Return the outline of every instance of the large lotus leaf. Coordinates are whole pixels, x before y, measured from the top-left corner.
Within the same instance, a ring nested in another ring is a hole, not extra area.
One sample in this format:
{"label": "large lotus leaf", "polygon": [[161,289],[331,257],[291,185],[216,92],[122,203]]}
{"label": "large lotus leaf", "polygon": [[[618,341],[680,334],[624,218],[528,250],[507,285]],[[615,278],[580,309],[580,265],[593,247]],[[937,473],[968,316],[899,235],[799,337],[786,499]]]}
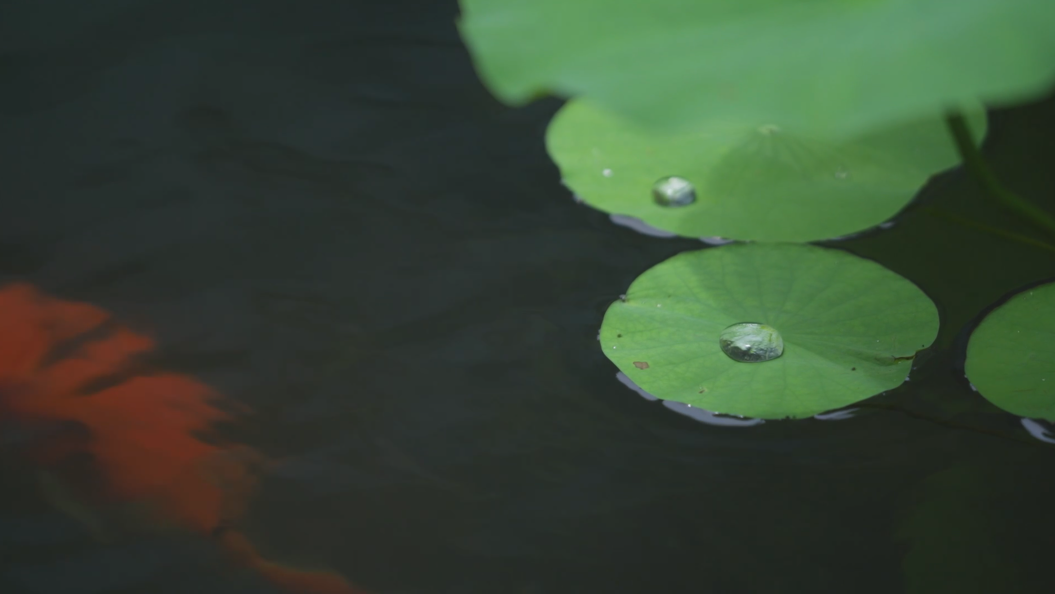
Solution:
{"label": "large lotus leaf", "polygon": [[968,378],[978,391],[993,404],[1019,416],[1055,421],[1055,282],[1023,291],[987,315],[972,334],[968,344],[965,367]]}
{"label": "large lotus leaf", "polygon": [[[635,217],[656,228],[691,237],[716,236],[746,240],[781,241],[810,241],[846,235],[874,226],[894,216],[933,174],[959,162],[956,150],[940,114],[841,141],[828,140],[771,122],[713,121],[696,132],[673,133],[647,128],[579,98],[566,104],[554,117],[547,132],[548,151],[560,168],[565,184],[590,205],[610,213]],[[660,206],[652,197],[653,184],[671,175],[689,181],[695,189],[695,201],[687,206]],[[976,138],[985,134],[985,113],[979,105],[967,113]]]}
{"label": "large lotus leaf", "polygon": [[[625,297],[608,308],[599,337],[605,354],[638,386],[659,398],[686,403],[712,411],[761,418],[806,417],[855,402],[900,385],[907,378],[915,352],[930,345],[938,331],[938,312],[928,297],[912,283],[877,264],[842,251],[808,245],[751,243],[730,245],[679,254],[645,272],[633,282]],[[764,324],[777,330],[783,341],[783,355],[770,360],[746,362],[732,359],[719,344],[719,337],[728,327],[742,323]]]}
{"label": "large lotus leaf", "polygon": [[951,104],[978,99],[989,102],[1019,101],[1042,93],[1055,79],[1055,5],[1049,0],[462,0],[461,30],[483,80],[501,100],[518,105],[545,91],[566,97],[585,96],[637,120],[684,129],[719,119],[782,122],[788,126],[841,135],[936,112]]}

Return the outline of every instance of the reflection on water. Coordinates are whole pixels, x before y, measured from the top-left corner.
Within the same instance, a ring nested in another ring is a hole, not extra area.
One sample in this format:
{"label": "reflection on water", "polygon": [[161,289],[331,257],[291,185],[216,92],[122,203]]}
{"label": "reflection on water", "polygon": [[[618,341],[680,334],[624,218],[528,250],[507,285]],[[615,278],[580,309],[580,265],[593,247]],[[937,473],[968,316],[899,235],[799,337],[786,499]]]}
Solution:
{"label": "reflection on water", "polygon": [[652,401],[656,401],[659,399],[641,388],[627,376],[622,371],[616,373],[616,376],[619,382],[631,389],[647,400]]}
{"label": "reflection on water", "polygon": [[814,415],[814,419],[828,421],[849,419],[854,417],[854,412],[858,409],[854,408],[850,408]]}
{"label": "reflection on water", "polygon": [[635,217],[625,215],[611,214],[609,218],[613,224],[625,227],[647,236],[663,238],[669,238],[678,236],[675,233],[656,228]]}
{"label": "reflection on water", "polygon": [[14,442],[17,452],[37,465],[42,496],[82,524],[100,540],[108,541],[113,528],[103,523],[100,510],[120,509],[127,520],[133,517],[158,527],[169,524],[216,540],[237,564],[253,568],[275,584],[298,594],[360,593],[337,574],[302,571],[265,560],[237,527],[257,482],[256,472],[265,462],[258,453],[242,445],[202,438],[216,423],[233,419],[224,409],[240,408],[193,378],[152,368],[145,358],[155,346],[152,340],[123,326],[103,310],[88,304],[63,301],[46,295],[25,283],[0,288],[0,422],[19,431]]}
{"label": "reflection on water", "polygon": [[1055,433],[1050,424],[1046,425],[1042,422],[1033,419],[1023,418],[1020,420],[1022,425],[1030,435],[1039,440],[1048,443],[1055,444]]}
{"label": "reflection on water", "polygon": [[[663,406],[679,414],[709,425],[725,427],[749,427],[765,423],[764,419],[740,418],[723,415],[698,407],[679,402],[663,400]],[[618,372],[616,376],[619,382],[631,389],[647,400],[654,401],[660,400],[641,388],[622,372]]]}
{"label": "reflection on water", "polygon": [[765,423],[764,419],[753,419],[747,418],[743,419],[719,415],[719,414],[683,403],[668,401],[664,401],[663,406],[677,413],[689,417],[706,424],[715,426],[734,427],[746,427],[753,426]]}

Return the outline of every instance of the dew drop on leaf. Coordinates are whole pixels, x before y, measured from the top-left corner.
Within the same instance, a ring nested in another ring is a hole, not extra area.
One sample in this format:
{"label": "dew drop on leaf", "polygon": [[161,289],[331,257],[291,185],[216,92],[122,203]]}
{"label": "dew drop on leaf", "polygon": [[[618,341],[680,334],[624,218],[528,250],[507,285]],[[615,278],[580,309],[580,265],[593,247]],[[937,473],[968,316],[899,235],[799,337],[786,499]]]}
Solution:
{"label": "dew drop on leaf", "polygon": [[666,207],[681,207],[690,205],[696,201],[696,195],[695,190],[691,183],[683,178],[675,176],[668,176],[660,179],[655,182],[652,188],[652,195],[654,200],[658,205]]}
{"label": "dew drop on leaf", "polygon": [[735,361],[748,363],[769,361],[778,358],[783,354],[784,346],[782,338],[778,331],[773,327],[756,323],[738,323],[728,327],[721,332],[719,339],[720,347],[725,354]]}

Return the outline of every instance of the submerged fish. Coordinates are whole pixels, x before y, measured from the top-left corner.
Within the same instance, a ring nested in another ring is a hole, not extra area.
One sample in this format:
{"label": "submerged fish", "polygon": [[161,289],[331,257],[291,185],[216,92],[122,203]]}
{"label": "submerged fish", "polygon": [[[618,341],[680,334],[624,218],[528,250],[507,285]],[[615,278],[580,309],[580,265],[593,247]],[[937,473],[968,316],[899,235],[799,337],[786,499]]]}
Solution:
{"label": "submerged fish", "polygon": [[[50,297],[26,283],[0,287],[0,423],[31,428],[16,450],[37,465],[42,497],[83,524],[100,539],[111,539],[112,531],[92,510],[122,504],[146,514],[154,526],[173,526],[215,539],[241,565],[251,567],[272,583],[295,594],[365,594],[335,572],[299,570],[264,559],[236,526],[257,483],[257,473],[266,461],[245,445],[202,440],[216,422],[232,419],[219,405],[235,406],[209,387],[188,376],[144,367],[140,359],[155,347],[152,340],[117,323],[106,311],[88,304],[65,301]],[[33,432],[32,427],[50,427],[49,431]]]}

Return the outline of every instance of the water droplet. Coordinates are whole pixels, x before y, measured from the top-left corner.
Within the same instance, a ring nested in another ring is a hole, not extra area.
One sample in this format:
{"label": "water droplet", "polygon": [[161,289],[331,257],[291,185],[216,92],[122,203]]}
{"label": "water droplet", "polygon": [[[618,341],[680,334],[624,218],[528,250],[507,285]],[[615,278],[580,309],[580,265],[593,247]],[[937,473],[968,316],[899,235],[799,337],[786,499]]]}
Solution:
{"label": "water droplet", "polygon": [[834,175],[836,179],[842,180],[849,179],[850,173],[847,169],[840,167],[835,173]]}
{"label": "water droplet", "polygon": [[687,206],[695,202],[696,196],[694,188],[690,182],[683,178],[675,176],[670,176],[659,179],[655,182],[652,188],[652,196],[657,205],[668,207],[680,207]]}
{"label": "water droplet", "polygon": [[741,362],[763,362],[775,359],[782,355],[784,348],[782,337],[777,330],[770,326],[756,323],[740,323],[729,326],[720,333],[719,342],[722,351],[733,360]]}
{"label": "water droplet", "polygon": [[607,169],[602,170],[602,175],[605,177],[612,177],[613,173],[611,169]]}

